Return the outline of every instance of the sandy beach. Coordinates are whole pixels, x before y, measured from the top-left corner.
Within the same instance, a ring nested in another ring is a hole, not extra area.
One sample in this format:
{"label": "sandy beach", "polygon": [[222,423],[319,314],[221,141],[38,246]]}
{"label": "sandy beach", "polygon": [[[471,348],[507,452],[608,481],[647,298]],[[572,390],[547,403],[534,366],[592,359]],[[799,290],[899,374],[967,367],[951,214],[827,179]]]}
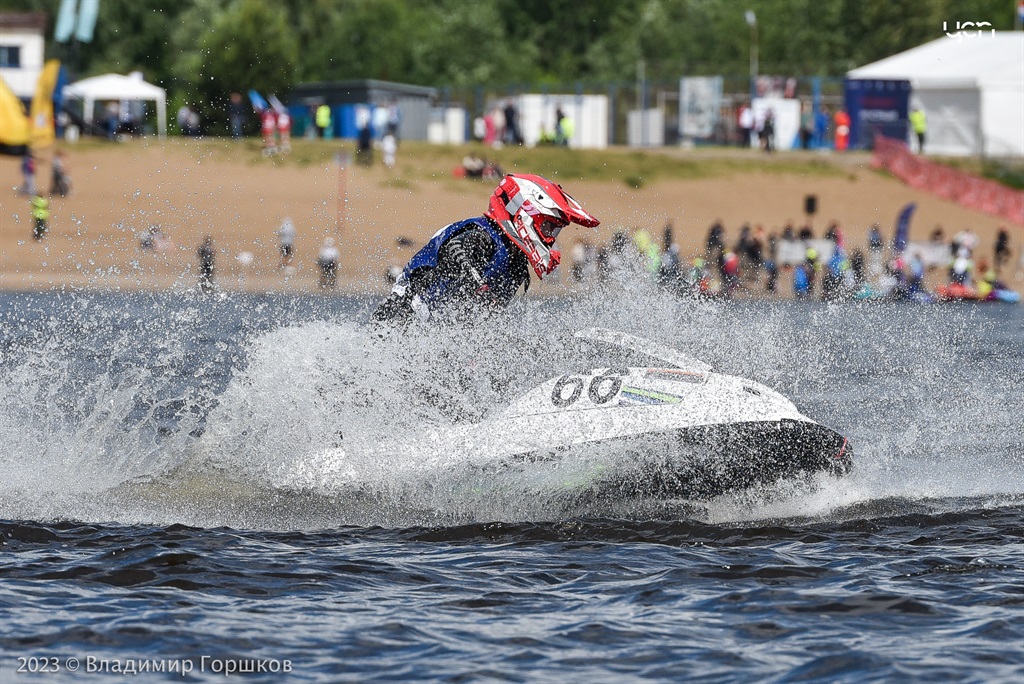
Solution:
{"label": "sandy beach", "polygon": [[[262,158],[223,141],[142,139],[116,144],[64,145],[74,188],[69,197],[52,197],[48,235],[40,243],[33,240],[28,198],[15,191],[22,181],[19,158],[0,156],[0,290],[39,290],[65,287],[95,289],[158,289],[194,287],[197,281],[197,247],[205,235],[212,236],[217,252],[216,281],[222,289],[296,293],[317,291],[316,257],[325,236],[335,236],[342,250],[338,292],[383,293],[388,265],[404,263],[416,248],[398,246],[400,236],[419,246],[447,222],[483,213],[493,184],[453,178],[451,172],[466,149],[439,146],[432,161],[399,159],[396,169],[338,164]],[[559,241],[565,255],[576,240],[605,243],[616,230],[646,229],[658,235],[669,218],[684,256],[697,255],[712,221],[723,220],[730,245],[744,222],[777,230],[789,220],[801,225],[805,195],[817,194],[820,209],[813,222],[818,237],[832,219],[840,222],[850,247],[864,247],[868,228],[876,221],[888,237],[901,207],[912,200],[918,204],[910,239],[923,240],[940,224],[948,238],[963,228],[972,228],[980,238],[976,258],[990,260],[997,228],[1006,224],[1011,233],[1012,267],[1002,275],[1018,291],[1024,283],[1019,257],[1024,228],[913,189],[871,168],[869,154],[828,155],[839,173],[813,175],[771,170],[752,164],[755,170],[696,179],[655,180],[636,189],[623,181],[560,179],[562,185],[603,222],[597,229],[574,228]],[[284,217],[291,217],[298,232],[293,272],[281,270],[276,231]],[[172,244],[163,253],[139,249],[139,236],[152,225],[159,225]],[[760,157],[757,151],[671,150],[668,154],[690,159],[749,154],[752,162]],[[39,157],[36,186],[49,190],[51,151]],[[539,292],[556,292],[567,287],[564,263],[560,276],[536,287]],[[609,163],[631,150],[608,150]],[[532,172],[527,163],[505,171]]]}

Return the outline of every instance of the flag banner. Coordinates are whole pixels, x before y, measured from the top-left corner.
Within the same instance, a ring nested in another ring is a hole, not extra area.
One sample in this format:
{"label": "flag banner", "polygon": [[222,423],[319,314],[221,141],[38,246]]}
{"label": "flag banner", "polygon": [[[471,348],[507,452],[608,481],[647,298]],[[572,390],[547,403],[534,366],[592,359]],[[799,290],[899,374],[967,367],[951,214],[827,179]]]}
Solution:
{"label": "flag banner", "polygon": [[92,41],[97,21],[99,9],[99,0],[81,0],[75,36],[79,41],[87,43]]}
{"label": "flag banner", "polygon": [[59,43],[66,43],[70,38],[74,30],[77,14],[77,0],[61,0],[61,3],[55,27],[54,40]]}
{"label": "flag banner", "polygon": [[267,98],[270,104],[277,113],[283,113],[287,111],[287,109],[279,99],[275,95],[271,94]]}
{"label": "flag banner", "polygon": [[255,90],[248,90],[248,96],[253,107],[256,112],[260,113],[268,108],[269,106],[266,100]]}
{"label": "flag banner", "polygon": [[30,139],[30,131],[29,120],[22,102],[0,77],[0,154],[22,156],[28,151],[28,143]]}
{"label": "flag banner", "polygon": [[54,143],[55,139],[54,112],[54,93],[60,70],[60,60],[48,60],[45,64],[37,83],[36,91],[31,104],[30,114],[31,132],[32,147],[45,147]]}
{"label": "flag banner", "polygon": [[897,229],[894,237],[893,246],[893,251],[898,254],[902,254],[905,250],[908,242],[911,218],[913,213],[916,208],[916,204],[912,202],[906,205],[900,212],[897,223]]}

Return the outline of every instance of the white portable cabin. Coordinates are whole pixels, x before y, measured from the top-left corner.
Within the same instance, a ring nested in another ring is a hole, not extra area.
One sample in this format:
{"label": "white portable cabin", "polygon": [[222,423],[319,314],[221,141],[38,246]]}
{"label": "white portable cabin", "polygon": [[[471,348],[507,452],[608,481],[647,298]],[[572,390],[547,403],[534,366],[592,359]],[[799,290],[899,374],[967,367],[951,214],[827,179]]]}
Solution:
{"label": "white portable cabin", "polygon": [[573,124],[573,132],[569,142],[569,147],[599,149],[606,148],[608,143],[608,122],[609,108],[607,95],[563,94],[524,94],[514,98],[519,114],[519,129],[527,146],[532,146],[538,143],[542,131],[554,134],[556,108],[560,106],[565,116],[571,119]]}
{"label": "white portable cabin", "polygon": [[983,155],[993,157],[1024,157],[1024,32],[996,32],[981,30],[947,35],[920,46],[848,72],[847,78],[858,80],[908,80],[912,89],[910,107],[918,106],[924,111],[927,121],[925,153],[954,156]]}
{"label": "white portable cabin", "polygon": [[18,13],[0,12],[0,49],[3,53],[0,57],[0,76],[19,99],[28,101],[32,99],[44,65],[45,39],[43,34],[46,24],[46,15],[40,12],[32,13]]}

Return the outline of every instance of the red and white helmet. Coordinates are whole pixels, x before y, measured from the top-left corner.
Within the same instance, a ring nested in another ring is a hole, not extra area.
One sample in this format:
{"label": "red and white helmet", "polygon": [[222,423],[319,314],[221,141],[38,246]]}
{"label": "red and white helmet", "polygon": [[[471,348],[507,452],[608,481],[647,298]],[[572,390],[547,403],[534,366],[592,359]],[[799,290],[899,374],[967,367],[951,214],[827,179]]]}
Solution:
{"label": "red and white helmet", "polygon": [[523,251],[539,278],[553,271],[559,263],[560,253],[556,250],[551,249],[561,229],[571,222],[587,227],[599,226],[599,221],[583,209],[581,205],[558,185],[536,175],[526,174],[508,174],[501,182],[491,197],[489,207],[485,215],[498,223],[511,240]]}

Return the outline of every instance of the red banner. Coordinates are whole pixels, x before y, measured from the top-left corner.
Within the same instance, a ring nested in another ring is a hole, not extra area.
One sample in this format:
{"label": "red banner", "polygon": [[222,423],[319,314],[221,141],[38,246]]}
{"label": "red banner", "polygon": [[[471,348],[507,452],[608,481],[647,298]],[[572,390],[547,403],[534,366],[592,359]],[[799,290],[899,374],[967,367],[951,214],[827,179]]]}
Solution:
{"label": "red banner", "polygon": [[964,206],[1008,219],[1017,224],[1024,224],[1024,191],[1015,190],[994,181],[978,177],[922,158],[911,153],[905,143],[877,135],[874,145],[873,167],[887,169],[911,187],[921,189]]}

